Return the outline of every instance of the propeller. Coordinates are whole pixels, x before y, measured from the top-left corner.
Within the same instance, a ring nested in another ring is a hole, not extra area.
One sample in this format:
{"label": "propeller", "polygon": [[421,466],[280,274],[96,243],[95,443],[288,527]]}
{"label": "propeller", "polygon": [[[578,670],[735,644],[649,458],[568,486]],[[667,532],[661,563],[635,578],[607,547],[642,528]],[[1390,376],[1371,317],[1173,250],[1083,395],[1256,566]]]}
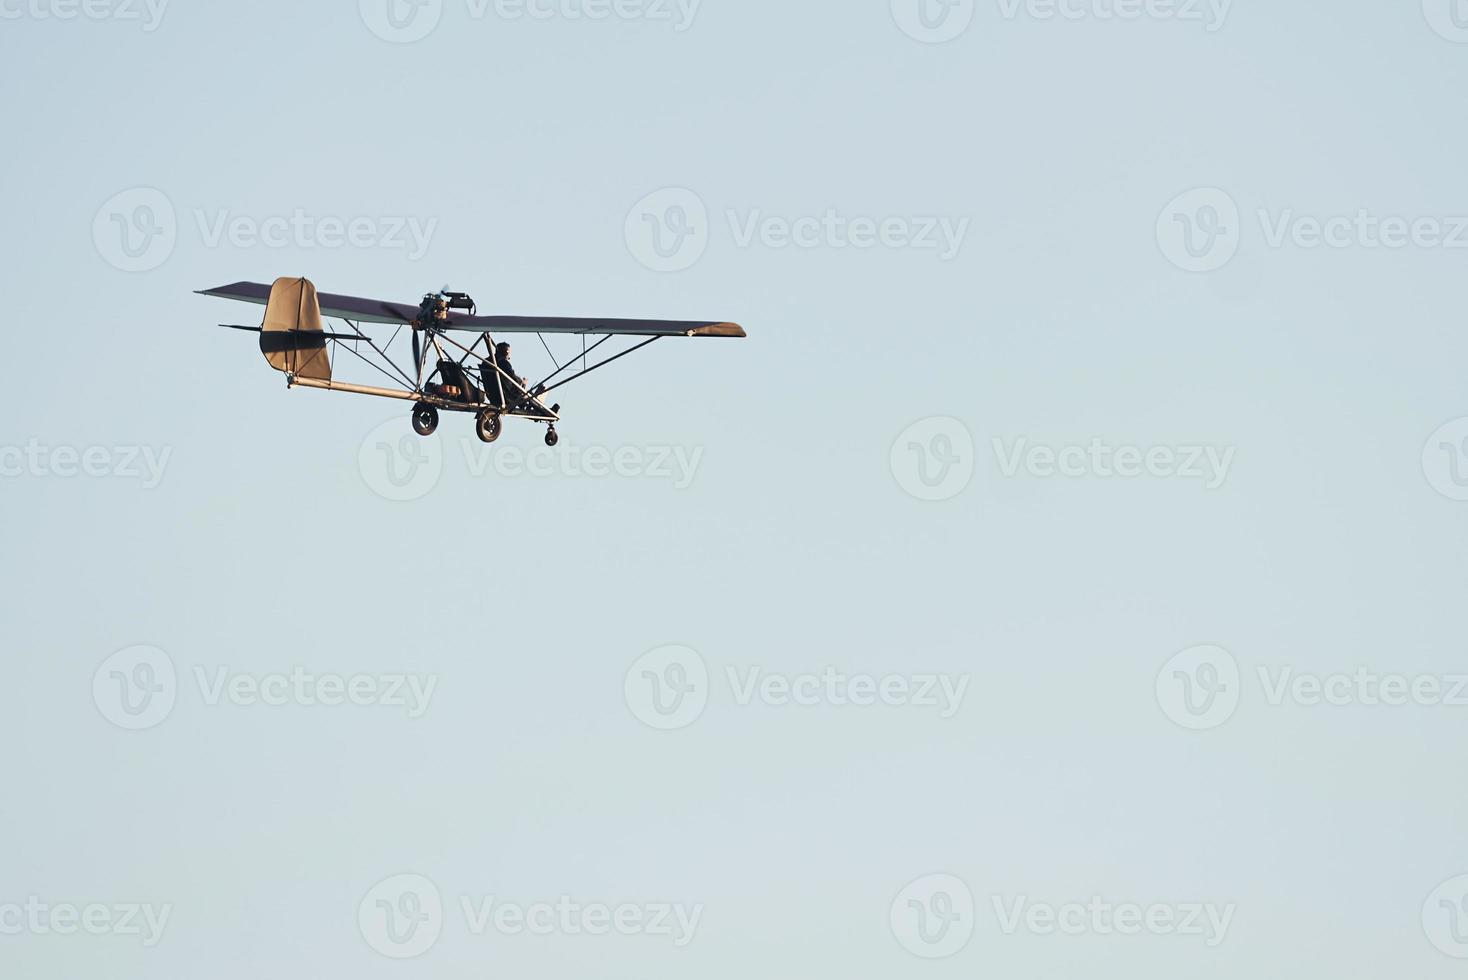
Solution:
{"label": "propeller", "polygon": [[419,336],[419,329],[415,326],[411,330],[412,348],[415,367],[415,384],[421,383],[422,377],[422,357],[421,342]]}

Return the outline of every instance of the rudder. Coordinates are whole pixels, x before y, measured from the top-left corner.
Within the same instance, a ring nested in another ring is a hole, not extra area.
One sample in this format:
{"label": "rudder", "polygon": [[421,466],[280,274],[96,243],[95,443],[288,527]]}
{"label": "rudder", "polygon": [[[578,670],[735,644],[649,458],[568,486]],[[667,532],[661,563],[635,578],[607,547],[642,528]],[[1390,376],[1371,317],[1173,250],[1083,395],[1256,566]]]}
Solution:
{"label": "rudder", "polygon": [[322,329],[321,313],[314,284],[306,278],[281,277],[272,284],[260,336],[260,348],[271,367],[294,376],[331,381],[331,366]]}

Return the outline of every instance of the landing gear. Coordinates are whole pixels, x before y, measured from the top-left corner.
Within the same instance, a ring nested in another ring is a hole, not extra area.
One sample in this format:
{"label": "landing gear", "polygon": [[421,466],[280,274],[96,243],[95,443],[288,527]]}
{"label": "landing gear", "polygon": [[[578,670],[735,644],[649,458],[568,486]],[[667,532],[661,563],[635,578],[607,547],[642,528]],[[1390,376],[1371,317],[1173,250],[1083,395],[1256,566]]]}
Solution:
{"label": "landing gear", "polygon": [[555,447],[558,443],[559,437],[554,427],[549,427],[543,440],[548,447]]}
{"label": "landing gear", "polygon": [[499,438],[503,430],[503,422],[499,413],[489,410],[482,410],[476,417],[476,434],[481,441],[487,443],[492,443]]}
{"label": "landing gear", "polygon": [[412,414],[412,426],[419,435],[425,437],[433,434],[439,424],[439,415],[437,409],[432,405],[420,402],[414,408]]}

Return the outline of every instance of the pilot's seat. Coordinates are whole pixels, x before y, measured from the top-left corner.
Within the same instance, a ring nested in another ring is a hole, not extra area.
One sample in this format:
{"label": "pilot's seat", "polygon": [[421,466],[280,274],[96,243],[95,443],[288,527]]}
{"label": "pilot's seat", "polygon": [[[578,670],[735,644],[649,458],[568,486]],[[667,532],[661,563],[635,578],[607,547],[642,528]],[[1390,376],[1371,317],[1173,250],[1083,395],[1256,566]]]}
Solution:
{"label": "pilot's seat", "polygon": [[441,383],[445,388],[456,389],[458,394],[447,392],[447,396],[471,403],[478,403],[484,400],[483,392],[471,382],[468,374],[458,362],[446,359],[438,362],[438,372]]}

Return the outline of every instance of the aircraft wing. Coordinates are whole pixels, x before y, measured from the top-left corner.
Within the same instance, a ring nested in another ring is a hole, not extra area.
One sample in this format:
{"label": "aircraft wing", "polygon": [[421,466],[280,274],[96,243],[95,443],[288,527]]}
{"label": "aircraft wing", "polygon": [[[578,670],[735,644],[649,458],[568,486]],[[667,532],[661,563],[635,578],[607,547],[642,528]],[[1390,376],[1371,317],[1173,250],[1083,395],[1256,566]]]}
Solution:
{"label": "aircraft wing", "polygon": [[[357,321],[393,324],[409,324],[417,315],[417,306],[328,293],[317,293],[321,315]],[[196,291],[201,294],[260,304],[268,303],[271,285],[249,282],[238,282],[230,285]]]}
{"label": "aircraft wing", "polygon": [[[439,327],[476,332],[505,333],[608,334],[642,336],[745,337],[745,332],[738,324],[716,321],[687,321],[611,318],[528,317],[520,316],[472,316],[455,311]],[[418,306],[328,293],[317,293],[322,315],[356,321],[396,324],[410,324],[418,314]],[[271,286],[259,283],[240,282],[198,292],[202,294],[260,304],[268,302]]]}
{"label": "aircraft wing", "polygon": [[471,316],[451,313],[446,326],[451,329],[496,333],[594,334],[639,336],[746,337],[745,331],[736,323],[712,321],[689,321],[607,318],[530,317],[520,316]]}

